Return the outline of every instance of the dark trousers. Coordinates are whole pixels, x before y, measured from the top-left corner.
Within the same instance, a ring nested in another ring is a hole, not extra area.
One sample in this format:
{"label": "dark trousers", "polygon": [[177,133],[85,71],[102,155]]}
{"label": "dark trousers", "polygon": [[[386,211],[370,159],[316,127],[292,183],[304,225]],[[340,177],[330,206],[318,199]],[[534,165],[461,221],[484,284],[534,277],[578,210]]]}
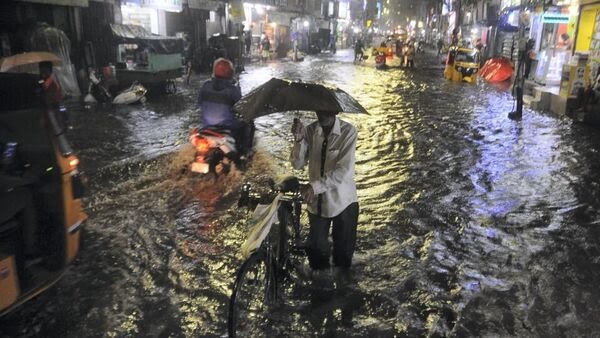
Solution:
{"label": "dark trousers", "polygon": [[351,204],[340,214],[332,218],[325,218],[309,213],[310,228],[307,245],[307,254],[311,268],[316,269],[324,269],[329,267],[330,249],[328,239],[330,225],[333,224],[332,234],[333,242],[333,264],[338,267],[349,268],[352,262],[352,257],[355,249],[356,237],[356,231],[359,209],[357,202]]}
{"label": "dark trousers", "polygon": [[232,129],[234,139],[236,140],[236,146],[239,153],[243,155],[247,154],[251,149],[252,151],[255,127],[253,122],[249,122],[238,120],[233,131]]}

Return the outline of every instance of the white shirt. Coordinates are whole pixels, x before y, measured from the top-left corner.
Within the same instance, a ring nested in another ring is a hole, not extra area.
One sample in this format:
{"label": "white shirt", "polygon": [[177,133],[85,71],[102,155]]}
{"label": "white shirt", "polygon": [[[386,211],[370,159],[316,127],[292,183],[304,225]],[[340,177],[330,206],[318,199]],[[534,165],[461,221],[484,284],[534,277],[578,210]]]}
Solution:
{"label": "white shirt", "polygon": [[600,91],[600,74],[596,77],[595,82],[592,87],[594,91],[595,90]]}
{"label": "white shirt", "polygon": [[[354,126],[336,117],[333,127],[328,136],[323,177],[321,174],[321,151],[323,146],[324,136],[322,128],[317,121],[305,127],[305,134],[301,142],[295,142],[290,155],[290,161],[295,169],[302,169],[308,161],[309,180],[315,195],[322,194],[321,217],[331,218],[337,216],[350,204],[357,201],[356,185],[354,181],[355,167],[355,155],[357,132]],[[318,197],[313,202],[308,204],[308,211],[314,214],[318,215]]]}

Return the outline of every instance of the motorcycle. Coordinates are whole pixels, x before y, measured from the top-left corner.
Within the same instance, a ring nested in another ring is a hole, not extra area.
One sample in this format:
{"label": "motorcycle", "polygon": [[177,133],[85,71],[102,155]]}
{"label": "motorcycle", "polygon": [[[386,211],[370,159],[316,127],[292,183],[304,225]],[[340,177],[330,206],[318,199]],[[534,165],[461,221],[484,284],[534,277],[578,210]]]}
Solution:
{"label": "motorcycle", "polygon": [[375,65],[376,69],[385,69],[387,65],[386,64],[386,54],[380,51],[376,53],[375,60]]}
{"label": "motorcycle", "polygon": [[195,173],[204,174],[210,173],[219,174],[228,174],[233,164],[240,166],[242,161],[241,157],[236,148],[236,142],[230,130],[221,128],[209,127],[201,129],[193,128],[190,132],[189,140],[195,149],[194,160],[190,166],[190,170]]}
{"label": "motorcycle", "polygon": [[105,82],[101,75],[98,75],[94,69],[89,69],[88,74],[89,82],[88,87],[88,91],[83,101],[88,104],[93,104],[99,101],[103,103],[111,102],[114,104],[131,104],[140,101],[144,103],[146,99],[145,96],[147,92],[147,89],[139,83],[135,82],[128,88],[119,93],[114,99],[105,85]]}
{"label": "motorcycle", "polygon": [[143,103],[147,100],[145,96],[147,92],[146,88],[140,84],[135,81],[131,86],[123,91],[113,99],[112,104],[129,104],[134,103],[139,101]]}

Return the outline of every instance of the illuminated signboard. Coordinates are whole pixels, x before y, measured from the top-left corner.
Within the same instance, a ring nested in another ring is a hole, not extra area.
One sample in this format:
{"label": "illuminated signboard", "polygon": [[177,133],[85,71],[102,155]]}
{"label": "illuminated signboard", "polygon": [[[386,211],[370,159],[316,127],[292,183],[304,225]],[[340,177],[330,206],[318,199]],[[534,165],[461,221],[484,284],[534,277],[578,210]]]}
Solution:
{"label": "illuminated signboard", "polygon": [[569,21],[569,17],[567,14],[555,13],[545,13],[542,17],[542,22],[545,23],[568,23]]}

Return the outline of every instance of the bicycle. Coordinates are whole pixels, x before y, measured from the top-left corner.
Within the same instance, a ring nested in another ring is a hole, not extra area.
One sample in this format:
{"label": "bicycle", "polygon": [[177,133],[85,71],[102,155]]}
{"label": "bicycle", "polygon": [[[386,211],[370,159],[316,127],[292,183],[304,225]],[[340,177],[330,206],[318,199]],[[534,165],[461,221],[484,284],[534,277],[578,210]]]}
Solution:
{"label": "bicycle", "polygon": [[273,190],[278,195],[262,196],[251,192],[251,187],[246,183],[242,188],[242,193],[237,205],[251,207],[256,206],[260,201],[271,200],[275,203],[279,223],[272,227],[260,244],[246,259],[238,270],[229,302],[228,317],[228,333],[230,337],[235,337],[238,333],[242,336],[254,336],[258,334],[263,326],[268,325],[268,309],[280,299],[279,287],[289,275],[294,264],[291,259],[293,255],[301,256],[304,252],[304,248],[301,244],[300,219],[302,208],[302,198],[300,192],[301,182],[295,177],[287,177],[278,184]]}

